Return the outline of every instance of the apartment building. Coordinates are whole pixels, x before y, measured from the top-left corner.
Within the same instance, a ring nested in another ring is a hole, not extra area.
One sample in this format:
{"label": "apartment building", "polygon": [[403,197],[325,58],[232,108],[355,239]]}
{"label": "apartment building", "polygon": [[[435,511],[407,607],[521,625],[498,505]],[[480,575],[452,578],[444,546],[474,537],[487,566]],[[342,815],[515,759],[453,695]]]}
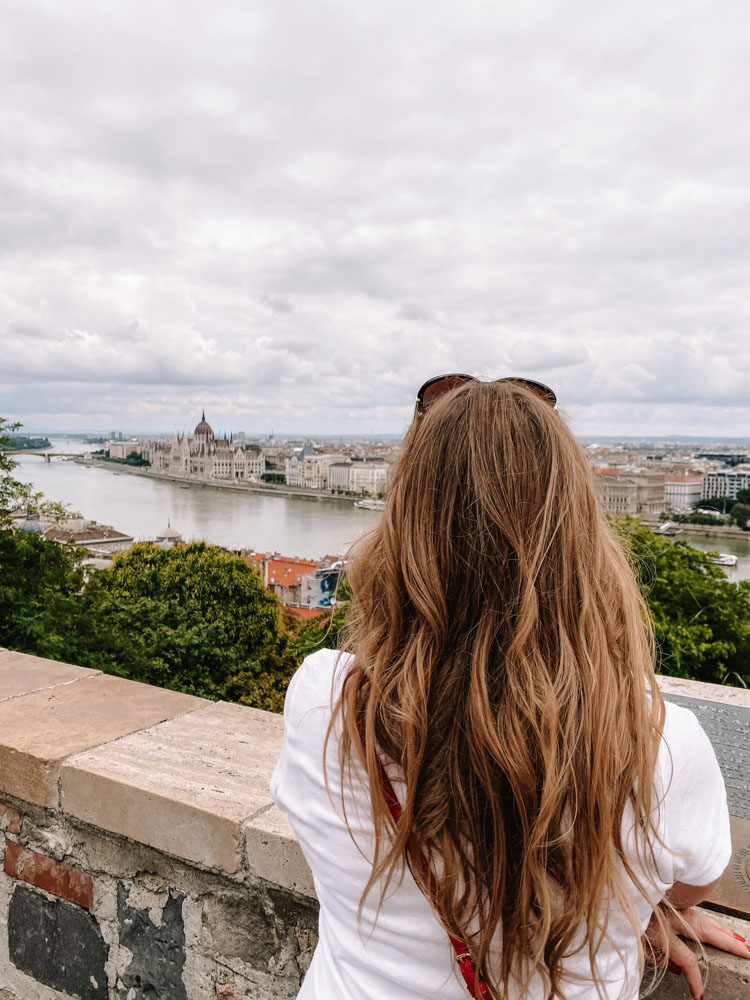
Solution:
{"label": "apartment building", "polygon": [[750,488],[750,468],[735,467],[727,469],[714,470],[706,472],[703,478],[702,499],[714,499],[721,498],[736,499],[738,490]]}

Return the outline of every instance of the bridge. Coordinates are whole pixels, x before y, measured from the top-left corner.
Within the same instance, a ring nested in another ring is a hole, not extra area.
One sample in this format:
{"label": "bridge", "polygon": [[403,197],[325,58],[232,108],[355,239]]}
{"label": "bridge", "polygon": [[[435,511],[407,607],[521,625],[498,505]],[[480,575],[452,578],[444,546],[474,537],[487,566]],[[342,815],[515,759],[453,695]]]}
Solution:
{"label": "bridge", "polygon": [[34,455],[42,458],[49,463],[52,458],[80,458],[84,456],[80,453],[64,453],[53,451],[22,449],[3,451],[4,455],[12,456],[13,455]]}

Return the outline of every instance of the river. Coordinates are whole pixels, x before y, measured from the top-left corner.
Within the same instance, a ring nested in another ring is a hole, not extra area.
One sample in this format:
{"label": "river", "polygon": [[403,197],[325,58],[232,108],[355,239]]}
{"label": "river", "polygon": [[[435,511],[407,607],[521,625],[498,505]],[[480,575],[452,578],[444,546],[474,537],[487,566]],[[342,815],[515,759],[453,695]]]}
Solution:
{"label": "river", "polygon": [[[32,483],[48,497],[70,505],[87,517],[115,527],[139,540],[154,538],[169,522],[186,540],[203,539],[234,549],[246,548],[308,558],[343,554],[354,540],[377,523],[378,513],[354,508],[351,502],[316,501],[221,490],[193,484],[188,487],[170,481],[90,467],[60,459],[47,463],[35,455],[16,455],[19,464],[14,473],[19,480]],[[724,568],[729,580],[750,579],[750,537],[729,538],[687,533],[678,537],[699,550],[728,552],[738,556],[737,568]],[[82,453],[93,448],[76,439],[50,438],[53,452]]]}
{"label": "river", "polygon": [[[16,479],[31,483],[49,499],[65,503],[88,518],[107,524],[140,540],[154,538],[169,522],[186,540],[201,539],[233,549],[245,548],[315,559],[345,553],[351,543],[377,523],[379,513],[355,508],[350,501],[317,501],[223,490],[192,484],[188,487],[170,481],[86,466],[73,461],[54,459],[48,463],[35,455],[14,455],[18,465],[14,472]],[[82,453],[100,445],[87,445],[76,439],[50,437],[53,452]]]}
{"label": "river", "polygon": [[734,581],[745,579],[750,579],[750,533],[736,538],[728,537],[719,537],[687,532],[677,536],[674,540],[686,541],[693,547],[702,551],[718,551],[735,555],[739,558],[736,568],[723,567],[729,580]]}

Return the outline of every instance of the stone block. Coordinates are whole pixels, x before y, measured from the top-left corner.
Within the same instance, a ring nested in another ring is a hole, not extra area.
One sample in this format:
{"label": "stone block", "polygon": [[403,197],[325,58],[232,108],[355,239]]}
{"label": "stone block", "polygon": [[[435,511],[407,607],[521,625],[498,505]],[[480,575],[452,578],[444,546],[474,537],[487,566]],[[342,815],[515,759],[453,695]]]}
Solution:
{"label": "stone block", "polygon": [[271,960],[275,955],[278,945],[273,911],[265,905],[261,894],[223,892],[207,896],[202,900],[201,917],[201,943],[203,952],[225,960],[239,959],[254,968],[268,971]]}
{"label": "stone block", "polygon": [[235,704],[203,702],[199,710],[68,759],[61,770],[62,806],[65,812],[86,822],[208,868],[234,873],[240,865],[239,848],[242,821],[270,804],[268,784],[280,750],[282,718]]}
{"label": "stone block", "polygon": [[67,756],[196,709],[207,703],[202,699],[119,678],[87,671],[84,678],[0,702],[0,790],[35,804],[54,807],[58,805],[58,782],[60,765]]}
{"label": "stone block", "polygon": [[8,912],[8,943],[10,959],[16,968],[54,990],[85,1000],[107,1000],[108,990],[105,966],[108,956],[108,948],[95,919],[89,912],[62,899],[50,899],[35,889],[18,883],[12,894]]}
{"label": "stone block", "polygon": [[4,863],[5,873],[67,900],[84,908],[90,908],[93,902],[93,879],[86,873],[8,840],[6,840]]}
{"label": "stone block", "polygon": [[0,649],[0,701],[37,691],[45,690],[97,675],[101,672],[94,670],[5,649]]}
{"label": "stone block", "polygon": [[245,824],[246,867],[254,874],[270,882],[306,896],[315,897],[314,882],[307,862],[285,814],[275,806],[271,807],[256,815]]}
{"label": "stone block", "polygon": [[744,688],[727,685],[720,685],[664,675],[657,675],[657,683],[663,695],[674,695],[746,708],[750,708],[750,690]]}
{"label": "stone block", "polygon": [[15,834],[20,833],[21,814],[14,807],[6,803],[0,802],[0,830],[8,833]]}
{"label": "stone block", "polygon": [[132,955],[127,968],[118,972],[116,987],[119,1000],[151,1000],[156,997],[164,997],[170,1000],[188,1000],[182,973],[185,963],[185,934],[182,913],[183,895],[170,888],[160,919],[154,922],[149,909],[130,905],[129,896],[132,885],[119,882],[117,889],[117,911],[119,926],[119,943]]}

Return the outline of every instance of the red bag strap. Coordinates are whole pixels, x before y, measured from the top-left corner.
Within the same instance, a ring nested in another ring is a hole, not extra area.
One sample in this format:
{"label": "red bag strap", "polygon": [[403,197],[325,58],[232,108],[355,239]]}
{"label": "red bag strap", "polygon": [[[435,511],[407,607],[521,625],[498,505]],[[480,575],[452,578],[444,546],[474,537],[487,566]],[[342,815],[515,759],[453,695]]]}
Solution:
{"label": "red bag strap", "polygon": [[[470,995],[475,1000],[494,1000],[486,984],[481,977],[477,976],[468,950],[462,941],[447,932],[452,946],[455,952],[460,970]],[[378,765],[382,792],[394,823],[398,823],[402,810],[390,781],[380,760],[378,760]],[[423,855],[419,854],[420,869],[430,893],[430,900],[443,924],[442,915],[436,899],[434,880]]]}

